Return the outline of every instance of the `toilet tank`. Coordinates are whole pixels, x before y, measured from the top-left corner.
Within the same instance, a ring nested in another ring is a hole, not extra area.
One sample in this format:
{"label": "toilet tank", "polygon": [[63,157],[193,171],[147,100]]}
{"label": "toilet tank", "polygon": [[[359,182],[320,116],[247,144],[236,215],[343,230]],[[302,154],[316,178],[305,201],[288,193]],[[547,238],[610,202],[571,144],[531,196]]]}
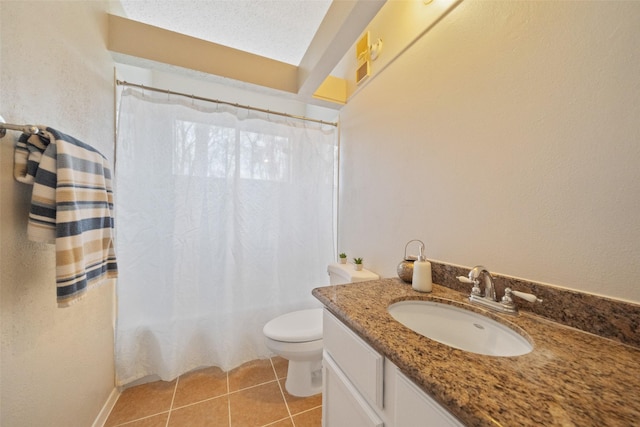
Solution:
{"label": "toilet tank", "polygon": [[370,271],[363,268],[362,270],[358,271],[355,270],[353,264],[343,264],[336,263],[332,264],[329,264],[327,269],[330,279],[330,284],[332,285],[366,281],[379,279],[378,275]]}

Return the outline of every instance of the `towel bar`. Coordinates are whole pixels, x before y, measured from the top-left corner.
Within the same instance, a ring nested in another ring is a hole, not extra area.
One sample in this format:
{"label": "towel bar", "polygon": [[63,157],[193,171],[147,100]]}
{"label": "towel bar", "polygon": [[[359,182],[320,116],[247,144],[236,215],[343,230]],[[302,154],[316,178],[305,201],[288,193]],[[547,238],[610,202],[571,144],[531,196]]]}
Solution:
{"label": "towel bar", "polygon": [[9,130],[19,131],[25,133],[32,134],[36,134],[40,133],[39,127],[34,125],[21,125],[7,124],[2,116],[0,116],[0,138],[2,138],[6,135],[6,131]]}

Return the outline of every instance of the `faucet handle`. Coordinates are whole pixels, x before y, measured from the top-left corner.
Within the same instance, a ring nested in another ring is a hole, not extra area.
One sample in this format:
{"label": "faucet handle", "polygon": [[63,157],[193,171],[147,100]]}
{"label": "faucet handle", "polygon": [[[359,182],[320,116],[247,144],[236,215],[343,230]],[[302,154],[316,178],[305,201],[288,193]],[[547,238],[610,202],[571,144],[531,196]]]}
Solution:
{"label": "faucet handle", "polygon": [[505,295],[502,299],[511,300],[510,295],[513,295],[526,300],[527,301],[533,303],[537,303],[535,302],[541,303],[544,301],[536,296],[536,295],[519,291],[515,291],[510,288],[506,288],[505,291]]}
{"label": "faucet handle", "polygon": [[481,296],[481,291],[479,285],[479,280],[475,279],[471,279],[467,277],[463,276],[457,276],[457,278],[460,282],[469,284],[473,284],[472,290],[471,291],[471,295],[474,295]]}
{"label": "faucet handle", "polygon": [[544,301],[536,296],[536,295],[519,291],[512,291],[512,294],[525,300],[532,303],[541,303]]}

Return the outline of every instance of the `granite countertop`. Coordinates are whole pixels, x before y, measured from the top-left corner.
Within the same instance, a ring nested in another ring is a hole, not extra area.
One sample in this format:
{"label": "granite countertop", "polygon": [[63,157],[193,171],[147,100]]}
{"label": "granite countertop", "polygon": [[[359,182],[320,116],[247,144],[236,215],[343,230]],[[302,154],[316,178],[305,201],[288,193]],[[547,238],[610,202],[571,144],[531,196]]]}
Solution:
{"label": "granite countertop", "polygon": [[[435,284],[431,294],[419,293],[398,279],[382,279],[373,281],[316,288],[313,293],[329,310],[380,353],[396,364],[401,371],[466,425],[487,427],[540,426],[608,426],[635,426],[640,422],[640,349],[547,320],[542,317],[522,311],[516,316],[493,313],[468,302],[467,295]],[[389,305],[400,300],[438,300],[452,304],[466,304],[465,308],[482,313],[517,330],[534,344],[533,352],[521,356],[509,357],[486,356],[455,349],[415,333],[392,318],[386,310]]]}

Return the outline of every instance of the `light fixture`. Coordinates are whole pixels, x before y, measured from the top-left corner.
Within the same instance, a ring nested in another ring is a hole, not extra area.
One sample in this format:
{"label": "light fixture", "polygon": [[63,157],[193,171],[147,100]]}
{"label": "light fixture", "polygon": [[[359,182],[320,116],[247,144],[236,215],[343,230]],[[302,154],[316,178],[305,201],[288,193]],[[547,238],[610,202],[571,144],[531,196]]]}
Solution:
{"label": "light fixture", "polygon": [[370,34],[368,30],[357,43],[356,46],[356,57],[357,61],[356,76],[356,83],[358,84],[371,74],[371,67],[370,63],[378,58],[382,49],[383,43],[381,38],[378,38],[376,42],[370,45]]}
{"label": "light fixture", "polygon": [[366,31],[362,38],[357,42],[356,47],[357,68],[356,69],[356,84],[359,84],[363,80],[370,75],[370,49],[369,40],[370,38],[369,31]]}
{"label": "light fixture", "polygon": [[369,49],[370,51],[370,57],[371,61],[375,61],[378,58],[383,46],[383,43],[381,38],[379,38],[375,43],[371,45]]}

